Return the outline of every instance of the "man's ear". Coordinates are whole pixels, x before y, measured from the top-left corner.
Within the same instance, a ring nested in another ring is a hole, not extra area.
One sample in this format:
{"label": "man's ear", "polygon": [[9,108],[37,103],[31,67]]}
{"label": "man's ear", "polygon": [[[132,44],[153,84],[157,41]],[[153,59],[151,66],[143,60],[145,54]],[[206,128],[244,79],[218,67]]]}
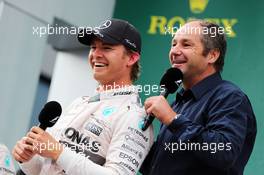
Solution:
{"label": "man's ear", "polygon": [[128,67],[133,65],[135,63],[140,59],[140,54],[136,52],[133,52],[129,53],[129,59],[127,65]]}
{"label": "man's ear", "polygon": [[215,49],[211,50],[208,54],[208,63],[213,64],[216,62],[220,55],[220,53],[219,49]]}

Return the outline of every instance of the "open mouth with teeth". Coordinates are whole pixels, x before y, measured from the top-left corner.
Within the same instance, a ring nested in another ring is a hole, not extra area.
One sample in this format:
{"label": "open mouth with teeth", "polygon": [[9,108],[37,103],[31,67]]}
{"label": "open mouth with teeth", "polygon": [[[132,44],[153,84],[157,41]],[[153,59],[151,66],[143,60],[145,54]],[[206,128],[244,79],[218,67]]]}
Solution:
{"label": "open mouth with teeth", "polygon": [[174,60],[172,63],[172,67],[178,67],[182,65],[188,61],[181,59],[182,60],[178,59],[178,60]]}
{"label": "open mouth with teeth", "polygon": [[99,68],[108,66],[108,64],[102,63],[94,63],[94,67],[95,67]]}
{"label": "open mouth with teeth", "polygon": [[183,64],[187,62],[187,61],[182,59],[180,60],[181,59],[172,61],[172,64]]}
{"label": "open mouth with teeth", "polygon": [[172,64],[181,64],[186,63],[186,60],[177,60],[172,62],[174,63]]}

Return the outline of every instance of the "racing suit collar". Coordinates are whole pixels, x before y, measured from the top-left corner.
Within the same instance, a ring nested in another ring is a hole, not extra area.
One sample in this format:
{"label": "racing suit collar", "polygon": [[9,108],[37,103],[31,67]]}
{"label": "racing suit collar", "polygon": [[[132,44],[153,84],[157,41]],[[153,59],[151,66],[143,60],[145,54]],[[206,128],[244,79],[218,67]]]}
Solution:
{"label": "racing suit collar", "polygon": [[127,96],[133,95],[138,96],[138,87],[133,85],[129,86],[127,86],[120,88],[108,90],[102,91],[101,92],[97,91],[94,96],[91,96],[89,100],[89,102],[94,102],[104,100],[116,98],[118,97],[118,98],[122,97],[127,98]]}

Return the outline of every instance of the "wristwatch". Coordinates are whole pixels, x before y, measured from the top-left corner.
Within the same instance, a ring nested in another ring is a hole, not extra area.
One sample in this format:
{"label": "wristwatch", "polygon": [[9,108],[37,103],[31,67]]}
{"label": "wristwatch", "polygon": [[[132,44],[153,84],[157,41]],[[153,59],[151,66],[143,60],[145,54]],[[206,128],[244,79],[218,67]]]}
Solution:
{"label": "wristwatch", "polygon": [[176,132],[178,128],[176,123],[178,122],[176,120],[182,115],[180,114],[176,114],[174,118],[170,124],[168,125],[168,129],[173,132]]}

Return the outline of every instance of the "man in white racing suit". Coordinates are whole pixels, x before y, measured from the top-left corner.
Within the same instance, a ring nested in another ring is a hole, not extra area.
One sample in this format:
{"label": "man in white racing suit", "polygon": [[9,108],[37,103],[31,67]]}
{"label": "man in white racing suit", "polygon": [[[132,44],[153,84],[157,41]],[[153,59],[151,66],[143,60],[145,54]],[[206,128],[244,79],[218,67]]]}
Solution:
{"label": "man in white racing suit", "polygon": [[62,115],[55,125],[45,131],[38,127],[33,127],[15,146],[12,153],[14,158],[20,162],[20,166],[24,173],[29,174],[54,175],[52,174],[85,175],[115,175],[136,174],[149,150],[153,142],[153,128],[151,127],[143,133],[140,128],[146,114],[144,108],[142,107],[136,87],[132,85],[133,81],[137,79],[139,68],[139,60],[141,49],[141,40],[139,32],[130,24],[126,21],[115,19],[111,19],[106,21],[92,31],[81,31],[84,33],[79,33],[78,40],[82,43],[90,46],[89,61],[93,71],[94,77],[100,84],[95,95],[91,97],[82,97],[74,101]]}

